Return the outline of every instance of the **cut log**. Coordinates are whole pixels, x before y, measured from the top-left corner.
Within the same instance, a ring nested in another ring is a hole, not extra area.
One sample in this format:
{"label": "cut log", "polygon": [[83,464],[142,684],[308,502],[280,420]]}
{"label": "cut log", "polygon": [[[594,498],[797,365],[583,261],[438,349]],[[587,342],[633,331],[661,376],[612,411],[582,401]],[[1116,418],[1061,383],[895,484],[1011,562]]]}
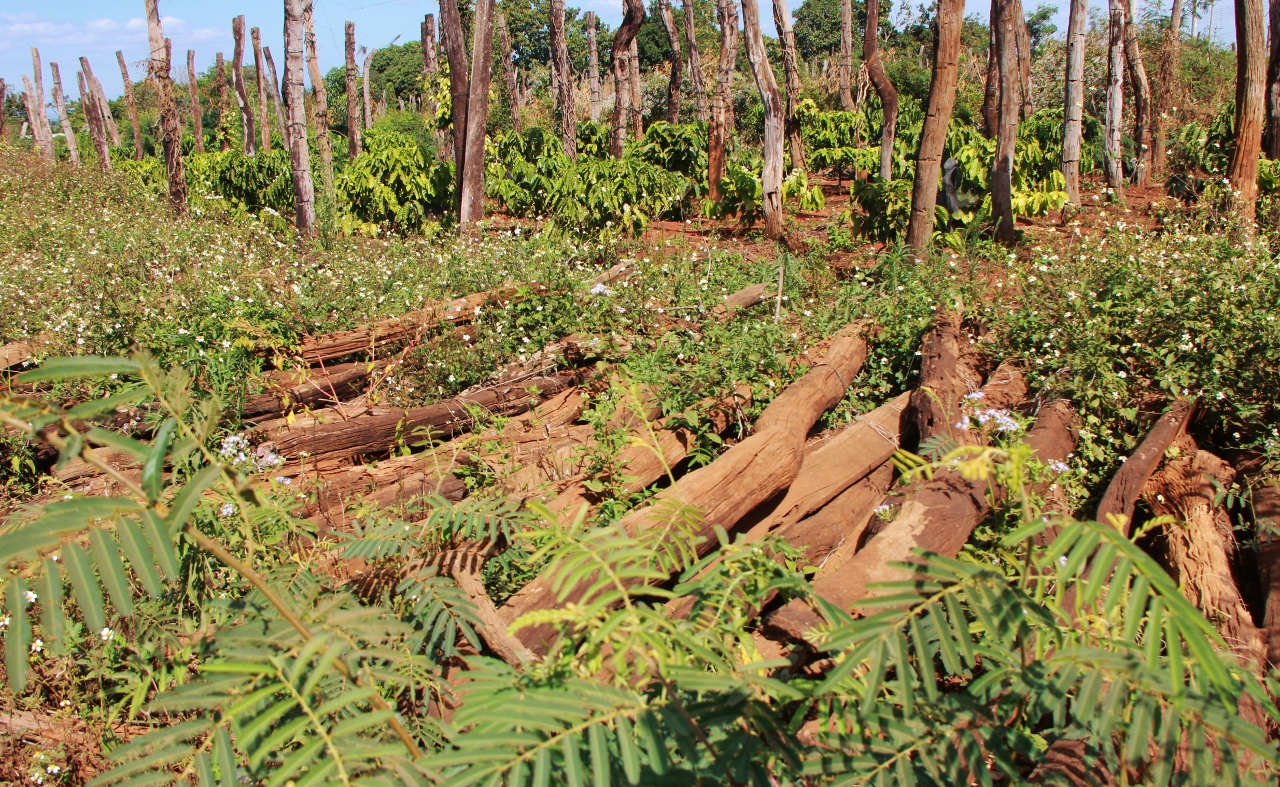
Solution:
{"label": "cut log", "polygon": [[761,283],[752,285],[725,296],[723,301],[712,308],[712,314],[725,319],[732,319],[740,311],[765,302],[776,287],[775,283]]}
{"label": "cut log", "polygon": [[842,492],[810,517],[794,521],[783,522],[774,532],[792,546],[803,550],[806,560],[821,569],[848,546],[855,553],[865,539],[864,534],[876,510],[884,501],[893,480],[893,466],[891,462],[885,462]]}
{"label": "cut log", "polygon": [[1266,593],[1265,619],[1264,623],[1269,662],[1273,665],[1280,664],[1280,488],[1275,479],[1268,479],[1265,483],[1253,486],[1252,498],[1257,538],[1260,544],[1258,561],[1263,587]]}
{"label": "cut log", "polygon": [[[891,564],[914,561],[916,549],[922,549],[948,557],[956,557],[974,530],[991,512],[989,481],[985,480],[966,480],[958,472],[943,470],[911,491],[888,526],[846,561],[833,560],[815,576],[813,586],[815,593],[847,612],[857,603],[874,594],[870,585],[909,578],[910,573]],[[1027,439],[1036,457],[1045,462],[1065,459],[1074,447],[1074,413],[1066,403],[1055,402],[1045,407]],[[795,600],[768,616],[766,622],[771,627],[794,639],[808,640],[813,630],[823,626],[823,618],[802,601]]]}
{"label": "cut log", "polygon": [[461,463],[457,457],[439,452],[428,451],[407,456],[397,457],[366,465],[335,467],[333,462],[281,469],[293,487],[308,498],[297,515],[307,518],[317,526],[317,537],[322,538],[329,532],[346,532],[350,530],[346,509],[348,502],[358,498],[362,504],[387,507],[404,504],[427,495],[438,495],[455,502],[466,496],[466,486],[455,473]]}
{"label": "cut log", "polygon": [[[729,530],[758,505],[789,486],[799,471],[803,459],[805,436],[821,414],[842,400],[848,384],[860,370],[867,354],[864,325],[853,325],[841,332],[832,342],[823,362],[790,386],[768,406],[757,421],[755,433],[708,465],[690,473],[656,496],[652,504],[633,511],[618,522],[616,526],[632,534],[660,524],[654,518],[668,504],[696,507],[705,513],[695,538],[702,539],[696,549],[703,555],[717,545],[714,528],[717,524]],[[505,621],[513,621],[527,613],[559,606],[551,577],[543,574],[515,594],[501,610]],[[533,625],[522,628],[517,635],[535,653],[545,654],[556,634],[552,625]],[[590,583],[571,588],[565,597],[564,603],[580,601]]]}
{"label": "cut log", "polygon": [[267,372],[267,392],[247,398],[242,409],[242,417],[246,422],[276,417],[288,411],[335,404],[354,398],[365,390],[373,372],[386,366],[388,361],[372,362],[355,362],[330,366],[325,369],[306,372],[294,371]]}
{"label": "cut log", "polygon": [[961,316],[954,312],[940,311],[935,317],[932,325],[923,338],[921,352],[921,370],[919,386],[911,395],[910,412],[920,443],[940,433],[954,438],[958,430],[954,428],[959,416],[961,398],[970,391],[957,370],[960,353],[960,336]]}
{"label": "cut log", "polygon": [[0,370],[24,364],[33,358],[35,350],[31,340],[20,340],[0,346]]}
{"label": "cut log", "polygon": [[1111,515],[1124,517],[1122,531],[1127,535],[1131,532],[1135,503],[1163,458],[1165,452],[1184,432],[1196,408],[1195,399],[1177,399],[1154,425],[1137,449],[1114,475],[1099,504],[1095,516],[1095,521],[1106,522]]}

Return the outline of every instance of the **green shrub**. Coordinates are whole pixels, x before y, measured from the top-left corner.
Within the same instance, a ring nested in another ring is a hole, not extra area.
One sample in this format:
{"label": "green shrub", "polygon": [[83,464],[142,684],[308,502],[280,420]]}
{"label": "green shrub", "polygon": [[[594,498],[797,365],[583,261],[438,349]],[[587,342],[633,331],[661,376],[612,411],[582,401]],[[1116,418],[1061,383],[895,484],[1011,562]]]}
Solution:
{"label": "green shrub", "polygon": [[387,227],[397,232],[414,231],[422,228],[429,215],[445,213],[452,205],[453,165],[426,160],[416,140],[410,135],[397,131],[386,131],[375,128],[365,135],[363,153],[350,164],[338,179],[337,189],[340,208],[346,213],[342,220],[344,231]]}
{"label": "green shrub", "polygon": [[225,199],[232,208],[256,213],[266,207],[281,213],[293,210],[295,198],[291,176],[291,167],[288,151],[278,149],[249,156],[238,150],[191,155],[185,158],[187,182],[190,189],[208,199]]}

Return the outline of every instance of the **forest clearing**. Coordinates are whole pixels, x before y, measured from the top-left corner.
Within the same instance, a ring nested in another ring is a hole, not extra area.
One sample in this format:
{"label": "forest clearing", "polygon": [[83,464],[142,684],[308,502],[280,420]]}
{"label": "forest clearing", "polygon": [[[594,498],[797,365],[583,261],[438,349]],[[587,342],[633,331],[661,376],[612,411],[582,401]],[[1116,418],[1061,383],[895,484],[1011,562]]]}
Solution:
{"label": "forest clearing", "polygon": [[771,28],[755,0],[625,0],[617,29],[558,0],[444,0],[421,20],[421,40],[368,49],[347,21],[342,66],[321,70],[312,0],[285,0],[281,70],[250,17],[229,18],[234,53],[173,53],[156,0],[144,0],[151,49],[136,63],[117,51],[125,93],[111,100],[83,56],[73,82],[36,51],[20,92],[0,81],[0,598],[0,783],[19,785],[712,785],[1275,784],[1280,769],[1280,169],[1280,1],[1237,0],[1234,46],[1205,33],[1203,4],[1071,3],[1062,32],[1050,7],[993,0],[991,18],[966,17],[958,0],[913,8],[863,0],[774,0]]}

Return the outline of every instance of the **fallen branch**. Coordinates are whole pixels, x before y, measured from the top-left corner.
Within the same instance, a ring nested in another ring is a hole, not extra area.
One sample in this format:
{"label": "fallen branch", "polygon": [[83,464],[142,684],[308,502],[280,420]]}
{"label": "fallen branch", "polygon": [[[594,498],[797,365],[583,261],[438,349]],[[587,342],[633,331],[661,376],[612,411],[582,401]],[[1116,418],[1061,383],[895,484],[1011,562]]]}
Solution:
{"label": "fallen branch", "polygon": [[310,372],[292,371],[276,371],[266,373],[268,392],[247,398],[242,408],[242,418],[248,422],[273,417],[292,409],[305,409],[334,404],[353,398],[363,393],[370,381],[373,372],[386,366],[388,362],[384,360],[376,362],[359,361],[327,367],[320,374],[313,376]]}
{"label": "fallen branch", "polygon": [[1270,663],[1274,665],[1280,664],[1280,488],[1275,479],[1268,479],[1253,487],[1252,496],[1256,535],[1260,545],[1258,563],[1266,599],[1264,626]]}
{"label": "fallen branch", "polygon": [[1106,522],[1111,515],[1124,517],[1122,530],[1127,536],[1131,530],[1135,504],[1153,473],[1159,465],[1166,451],[1185,430],[1196,408],[1195,399],[1176,399],[1152,428],[1139,446],[1114,475],[1099,504],[1095,516],[1096,521]]}

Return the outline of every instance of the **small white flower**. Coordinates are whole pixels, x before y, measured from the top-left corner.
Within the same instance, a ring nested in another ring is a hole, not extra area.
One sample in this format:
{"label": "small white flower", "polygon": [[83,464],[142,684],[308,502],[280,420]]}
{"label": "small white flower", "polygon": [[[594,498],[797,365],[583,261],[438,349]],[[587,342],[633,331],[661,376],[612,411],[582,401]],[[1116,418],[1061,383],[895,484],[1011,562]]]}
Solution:
{"label": "small white flower", "polygon": [[953,427],[962,431],[967,431],[970,427],[969,421],[965,419],[958,422]]}
{"label": "small white flower", "polygon": [[30,650],[34,653],[38,653],[42,652],[44,644],[41,639],[36,639],[32,644]]}
{"label": "small white flower", "polygon": [[61,708],[65,708],[70,706],[71,704],[69,700],[62,700],[59,704],[60,709]]}
{"label": "small white flower", "polygon": [[7,628],[10,623],[10,616],[6,616],[0,619],[0,629]]}
{"label": "small white flower", "polygon": [[604,283],[597,283],[590,289],[590,293],[594,295],[609,295],[611,291],[609,289]]}
{"label": "small white flower", "polygon": [[1053,460],[1048,463],[1049,469],[1057,473],[1064,473],[1069,471],[1069,466],[1064,462],[1057,460]]}
{"label": "small white flower", "polygon": [[24,597],[28,604],[35,603],[37,599],[37,594],[34,592],[29,590],[24,592]]}
{"label": "small white flower", "polygon": [[225,503],[220,507],[219,512],[220,516],[228,517],[234,514],[235,510],[234,504],[230,503]]}
{"label": "small white flower", "polygon": [[1127,373],[1123,370],[1118,372],[1118,376],[1122,379],[1126,379],[1127,377]]}
{"label": "small white flower", "polygon": [[112,629],[108,627],[104,627],[99,633],[101,638],[104,642],[109,641],[113,638],[115,633]]}

